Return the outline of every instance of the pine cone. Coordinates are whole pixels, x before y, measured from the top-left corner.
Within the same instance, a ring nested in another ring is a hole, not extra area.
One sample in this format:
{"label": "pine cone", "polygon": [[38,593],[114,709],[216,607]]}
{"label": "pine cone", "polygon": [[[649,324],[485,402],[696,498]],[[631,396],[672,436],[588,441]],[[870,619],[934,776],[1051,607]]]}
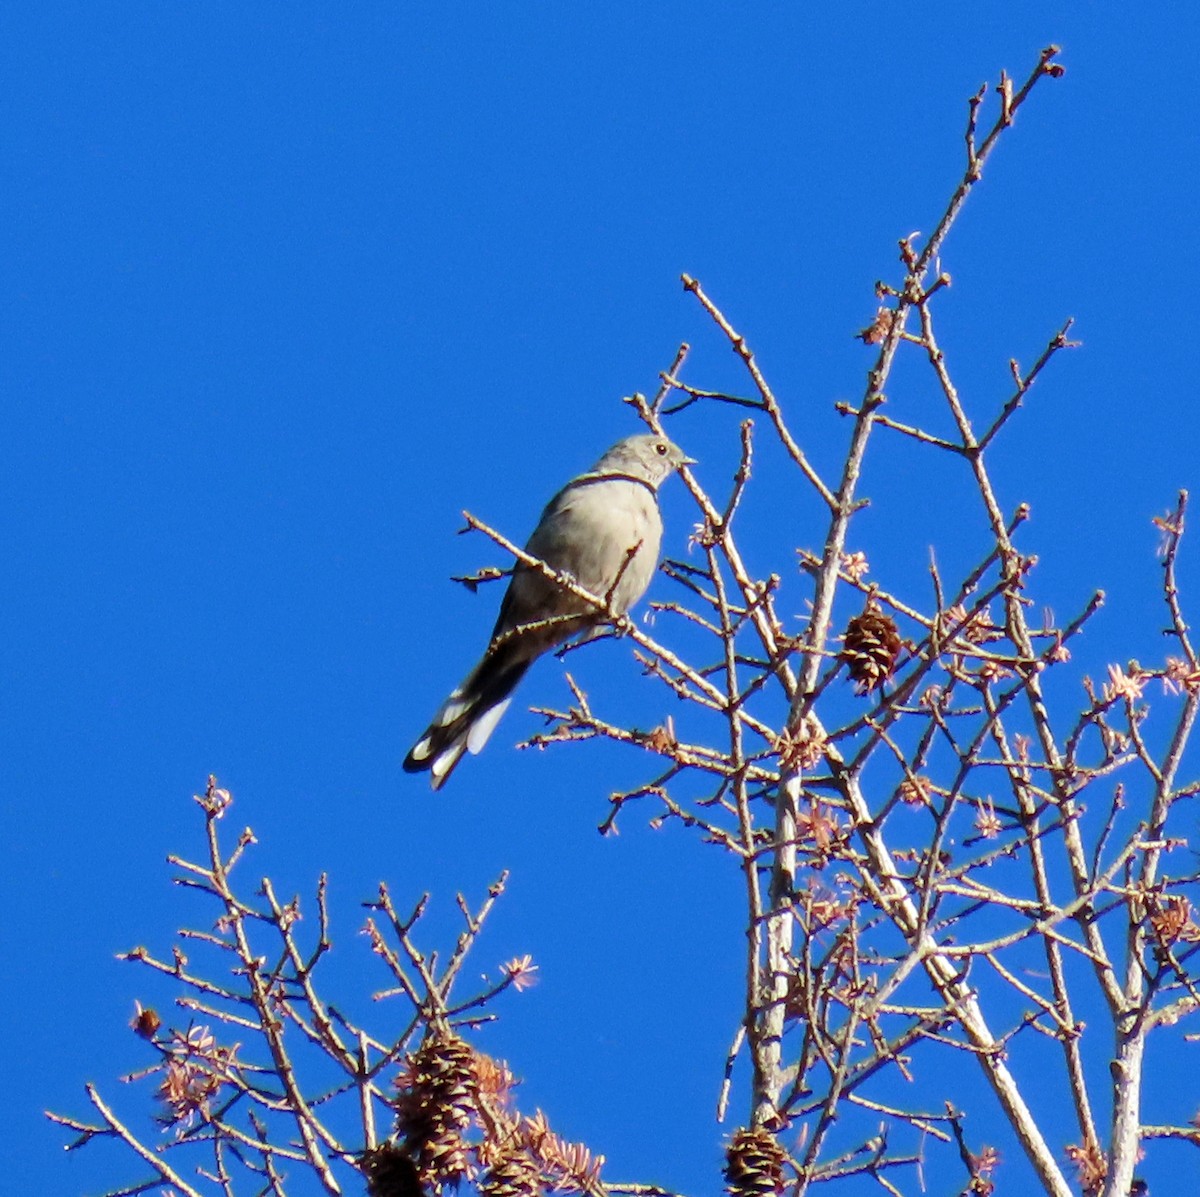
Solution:
{"label": "pine cone", "polygon": [[524,1151],[511,1147],[503,1150],[478,1186],[480,1197],[541,1197],[540,1170]]}
{"label": "pine cone", "polygon": [[386,1143],[364,1154],[361,1167],[367,1179],[368,1197],[424,1197],[416,1167],[405,1151],[394,1144]]}
{"label": "pine cone", "polygon": [[765,1197],[782,1194],[784,1187],[783,1173],[785,1154],[770,1134],[761,1127],[749,1130],[739,1130],[734,1134],[726,1153],[727,1161],[725,1171],[728,1193],[733,1197]]}
{"label": "pine cone", "polygon": [[410,1058],[401,1080],[403,1088],[395,1103],[397,1133],[403,1140],[404,1151],[416,1162],[421,1183],[437,1185],[455,1184],[467,1174],[468,1166],[464,1135],[476,1107],[476,1086],[472,1050],[463,1040],[448,1032],[433,1032]]}
{"label": "pine cone", "polygon": [[850,677],[856,684],[857,693],[864,695],[877,688],[892,675],[902,642],[895,621],[871,604],[866,610],[851,619],[847,625],[841,657],[847,664]]}

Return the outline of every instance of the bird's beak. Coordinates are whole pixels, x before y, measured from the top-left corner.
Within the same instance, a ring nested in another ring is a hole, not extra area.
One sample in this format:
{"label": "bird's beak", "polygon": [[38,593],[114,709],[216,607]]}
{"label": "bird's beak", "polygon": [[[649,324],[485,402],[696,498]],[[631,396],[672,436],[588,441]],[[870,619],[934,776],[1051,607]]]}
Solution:
{"label": "bird's beak", "polygon": [[685,455],[682,458],[680,462],[680,466],[693,466],[699,464],[697,460]]}

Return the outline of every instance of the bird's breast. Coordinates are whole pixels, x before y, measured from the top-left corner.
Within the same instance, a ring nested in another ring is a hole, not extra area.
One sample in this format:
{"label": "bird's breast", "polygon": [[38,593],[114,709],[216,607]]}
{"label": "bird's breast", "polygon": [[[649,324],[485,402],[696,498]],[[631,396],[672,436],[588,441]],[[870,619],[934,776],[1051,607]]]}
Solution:
{"label": "bird's breast", "polygon": [[571,573],[583,587],[603,598],[612,589],[614,606],[623,610],[638,600],[645,590],[656,567],[661,542],[662,526],[655,494],[645,486],[629,480],[608,480],[566,489],[550,507],[529,542],[527,550],[554,567]]}

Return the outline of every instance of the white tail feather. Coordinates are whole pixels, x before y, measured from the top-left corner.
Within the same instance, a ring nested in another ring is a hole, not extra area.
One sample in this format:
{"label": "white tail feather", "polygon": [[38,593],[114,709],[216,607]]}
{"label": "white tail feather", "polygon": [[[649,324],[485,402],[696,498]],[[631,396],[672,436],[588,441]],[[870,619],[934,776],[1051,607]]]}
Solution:
{"label": "white tail feather", "polygon": [[460,689],[454,691],[443,704],[432,721],[432,726],[439,727],[447,727],[469,708],[470,703],[462,700],[462,693]]}
{"label": "white tail feather", "polygon": [[432,787],[436,790],[440,788],[462,756],[467,746],[466,737],[460,735],[437,756],[431,767],[431,779]]}
{"label": "white tail feather", "polygon": [[409,755],[412,762],[423,762],[428,758],[432,745],[430,735],[425,735],[412,749]]}
{"label": "white tail feather", "polygon": [[511,698],[506,698],[477,717],[471,725],[467,734],[466,747],[473,754],[478,754],[483,748],[510,704]]}

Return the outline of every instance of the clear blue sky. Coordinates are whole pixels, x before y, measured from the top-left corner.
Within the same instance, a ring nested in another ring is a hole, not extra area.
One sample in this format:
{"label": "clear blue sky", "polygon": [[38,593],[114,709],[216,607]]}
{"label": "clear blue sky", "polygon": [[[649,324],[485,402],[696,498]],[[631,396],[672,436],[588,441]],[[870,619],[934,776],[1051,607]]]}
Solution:
{"label": "clear blue sky", "polygon": [[[126,1025],[147,980],[113,954],[140,941],[160,948],[199,908],[169,885],[168,852],[198,853],[200,827],[188,797],[215,771],[263,842],[251,866],[291,894],[328,868],[348,986],[374,984],[356,905],[385,877],[399,896],[436,892],[431,932],[450,934],[454,891],[478,895],[503,867],[514,874],[475,971],[527,951],[541,964],[541,985],[507,1002],[484,1043],[527,1079],[522,1100],[610,1157],[609,1176],[714,1193],[721,1136],[710,1115],[740,999],[742,944],[734,870],[681,832],[652,834],[630,817],[619,840],[595,835],[609,790],[638,777],[639,762],[605,753],[515,753],[510,745],[536,727],[518,702],[488,749],[436,797],[398,764],[434,706],[482,649],[497,595],[471,596],[446,579],[497,558],[480,540],[454,536],[464,506],[520,539],[554,488],[634,426],[619,397],[653,387],[683,338],[697,344],[695,382],[735,385],[735,366],[677,280],[694,273],[745,331],[817,462],[836,462],[846,435],[830,404],[859,394],[871,353],[851,337],[872,316],[874,280],[896,277],[895,239],[932,226],[960,169],[965,98],[1003,67],[1020,76],[1054,40],[1069,71],[1025,113],[947,247],[946,335],[981,406],[1003,395],[1008,356],[1028,362],[1067,315],[1086,347],[1056,364],[1002,453],[1005,503],[1033,502],[1042,600],[1071,611],[1098,585],[1110,591],[1095,663],[1160,652],[1152,517],[1196,479],[1195,332],[1200,162],[1194,116],[1200,18],[1180,7],[930,3],[908,6],[764,4],[513,5],[72,3],[38,0],[0,14],[0,501],[2,505],[3,1009],[0,1116],[6,1194],[96,1192],[138,1171],[98,1151],[67,1158],[43,1107],[83,1113],[85,1079],[136,1109],[112,1078],[147,1061]],[[889,501],[877,560],[920,574],[939,514],[920,480],[882,468],[866,491]],[[735,460],[734,417],[681,419],[677,436],[718,490]],[[521,691],[526,703],[562,699],[561,666],[543,662]],[[667,548],[680,553],[692,520],[677,486],[666,496]],[[622,647],[603,646],[587,664],[598,679]],[[791,543],[816,545],[822,530],[796,526]]]}

